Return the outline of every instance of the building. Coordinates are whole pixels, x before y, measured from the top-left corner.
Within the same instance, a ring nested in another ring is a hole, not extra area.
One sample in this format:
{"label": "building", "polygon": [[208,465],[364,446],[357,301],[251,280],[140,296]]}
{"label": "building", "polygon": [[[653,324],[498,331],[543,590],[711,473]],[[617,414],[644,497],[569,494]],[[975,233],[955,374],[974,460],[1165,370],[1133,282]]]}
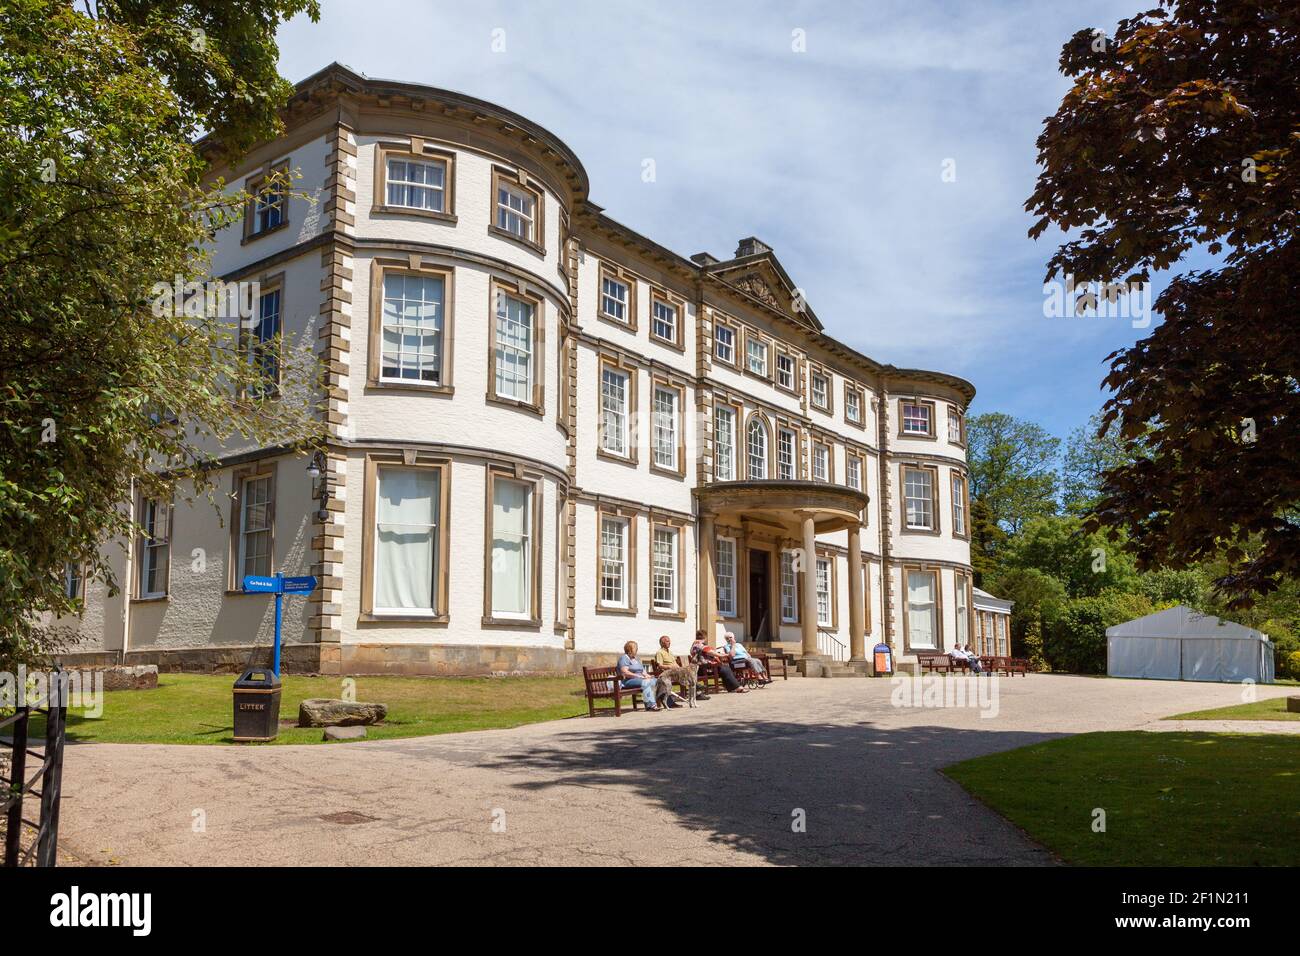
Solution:
{"label": "building", "polygon": [[[82,620],[83,651],[172,668],[234,667],[270,640],[271,602],[240,590],[244,574],[315,574],[322,585],[311,597],[286,602],[286,667],[337,673],[470,673],[568,670],[608,656],[630,638],[649,649],[663,633],[683,652],[696,629],[730,629],[750,642],[781,642],[810,674],[865,667],[873,644],[887,641],[903,663],[916,651],[968,643],[974,630],[964,416],[975,389],[957,376],[885,365],[831,338],[767,244],[746,237],[729,258],[678,255],[612,220],[591,200],[582,163],[558,138],[520,115],[456,92],[368,78],[335,63],[302,82],[284,112],[286,133],[229,165],[218,143],[205,143],[213,174],[254,194],[241,231],[229,230],[213,249],[212,273],[225,281],[258,282],[254,334],[315,345],[327,374],[330,446],[309,475],[307,459],[284,448],[220,448],[220,507],[135,501],[147,535],[123,548],[119,574],[131,590],[112,598],[92,586]],[[276,170],[295,170],[304,198],[260,185]]]}

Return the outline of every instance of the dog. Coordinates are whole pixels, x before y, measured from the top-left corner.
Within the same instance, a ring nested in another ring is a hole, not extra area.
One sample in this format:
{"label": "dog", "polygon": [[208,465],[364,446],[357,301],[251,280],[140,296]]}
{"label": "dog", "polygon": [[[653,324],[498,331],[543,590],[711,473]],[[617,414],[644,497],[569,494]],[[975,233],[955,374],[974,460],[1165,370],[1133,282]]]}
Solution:
{"label": "dog", "polygon": [[[698,688],[698,678],[696,666],[675,666],[664,669],[658,676],[659,683],[657,693],[657,699],[661,693],[666,702],[669,694],[673,694],[673,687],[677,684],[682,685],[686,692],[685,701],[690,708],[695,708]],[[679,700],[683,699],[678,695]]]}

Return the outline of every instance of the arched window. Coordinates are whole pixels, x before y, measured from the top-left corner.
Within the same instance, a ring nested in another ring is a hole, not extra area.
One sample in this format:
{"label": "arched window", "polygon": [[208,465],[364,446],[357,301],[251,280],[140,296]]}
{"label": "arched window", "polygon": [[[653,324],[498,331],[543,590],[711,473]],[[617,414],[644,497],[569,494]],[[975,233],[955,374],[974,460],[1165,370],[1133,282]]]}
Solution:
{"label": "arched window", "polygon": [[768,436],[767,431],[761,419],[756,417],[750,420],[747,431],[747,444],[748,478],[753,481],[767,478],[768,458]]}

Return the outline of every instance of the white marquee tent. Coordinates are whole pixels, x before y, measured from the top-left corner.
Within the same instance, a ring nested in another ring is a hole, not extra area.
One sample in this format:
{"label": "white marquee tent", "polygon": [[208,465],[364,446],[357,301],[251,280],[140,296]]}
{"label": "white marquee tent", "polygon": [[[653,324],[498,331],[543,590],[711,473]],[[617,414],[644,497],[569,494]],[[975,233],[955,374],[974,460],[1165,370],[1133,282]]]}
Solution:
{"label": "white marquee tent", "polygon": [[1260,683],[1272,683],[1274,679],[1274,647],[1264,633],[1178,605],[1107,629],[1107,674],[1115,677],[1234,682],[1253,680]]}

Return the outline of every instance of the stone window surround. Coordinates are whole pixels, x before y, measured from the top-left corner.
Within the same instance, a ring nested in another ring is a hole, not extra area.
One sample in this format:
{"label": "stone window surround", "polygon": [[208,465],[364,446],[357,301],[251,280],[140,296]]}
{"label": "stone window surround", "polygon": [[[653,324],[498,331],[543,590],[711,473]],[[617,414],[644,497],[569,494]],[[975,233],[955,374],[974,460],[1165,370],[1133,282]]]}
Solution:
{"label": "stone window surround", "polygon": [[[487,228],[489,234],[521,246],[545,258],[545,191],[524,169],[514,169],[494,164],[492,170],[489,220]],[[533,219],[533,237],[524,238],[497,225],[499,187],[502,183],[529,193],[534,200]]]}
{"label": "stone window surround", "polygon": [[[650,618],[683,621],[687,618],[686,606],[685,541],[687,534],[687,526],[684,520],[652,512],[649,517],[650,531],[650,585],[651,589],[648,613]],[[653,598],[653,576],[654,572],[653,551],[656,530],[671,529],[676,532],[676,581],[675,585],[677,610],[673,611],[662,611],[655,608]]]}
{"label": "stone window surround", "polygon": [[275,226],[258,231],[255,226],[257,200],[263,183],[273,175],[288,176],[290,168],[290,157],[281,160],[267,163],[257,172],[245,179],[243,190],[250,196],[245,204],[241,245],[251,242],[286,228],[290,225],[289,211],[290,189],[288,183],[284,183],[281,210],[281,221]]}
{"label": "stone window surround", "polygon": [[[545,354],[546,342],[545,303],[542,296],[533,292],[526,284],[493,277],[489,283],[488,318],[487,385],[485,399],[488,403],[530,411],[540,417],[545,415]],[[496,391],[496,353],[497,297],[500,292],[533,306],[532,379],[532,397],[530,402],[498,395]]]}
{"label": "stone window surround", "polygon": [[[541,475],[527,471],[520,462],[513,465],[489,464],[485,469],[483,613],[482,622],[483,627],[504,627],[520,629],[541,630],[541,596],[544,480]],[[499,480],[506,480],[531,486],[531,508],[530,576],[529,587],[530,612],[528,618],[494,617],[492,602],[492,572],[493,512],[495,484]]]}
{"label": "stone window surround", "polygon": [[[403,142],[379,141],[374,144],[374,160],[372,212],[426,217],[455,225],[457,221],[455,210],[455,186],[456,154],[452,151],[434,147],[420,136],[411,136]],[[391,158],[406,159],[426,163],[441,163],[444,168],[444,210],[440,211],[404,206],[388,206],[387,201],[387,161]]]}
{"label": "stone window surround", "polygon": [[[376,256],[371,261],[371,280],[369,294],[369,329],[367,345],[367,369],[366,388],[402,389],[450,395],[454,393],[455,291],[455,271],[453,267],[433,264],[426,258],[415,252],[403,259],[386,256]],[[380,378],[383,341],[382,337],[384,276],[389,273],[422,276],[440,276],[443,280],[443,307],[441,369],[438,384]]]}
{"label": "stone window surround", "polygon": [[[634,509],[602,503],[595,510],[595,544],[594,579],[595,613],[628,616],[637,617],[637,590],[636,581],[638,512]],[[626,606],[606,605],[602,603],[601,590],[602,562],[602,539],[603,525],[606,518],[616,518],[624,521],[627,529],[625,541],[624,587],[626,596]]]}
{"label": "stone window surround", "polygon": [[[451,521],[451,458],[444,455],[437,455],[417,449],[408,448],[395,451],[366,452],[364,463],[362,555],[359,623],[383,623],[412,622],[430,626],[446,626],[449,622],[450,525]],[[376,613],[374,609],[375,527],[379,468],[388,466],[402,468],[430,468],[439,472],[439,526],[437,530],[438,565],[437,604],[433,614]]]}
{"label": "stone window surround", "polygon": [[232,488],[230,498],[227,562],[227,581],[226,594],[239,595],[250,593],[243,590],[240,557],[241,550],[240,545],[244,485],[247,480],[265,477],[270,479],[269,503],[270,547],[270,574],[275,574],[277,569],[276,554],[275,515],[277,495],[278,459],[265,459],[232,470]]}

